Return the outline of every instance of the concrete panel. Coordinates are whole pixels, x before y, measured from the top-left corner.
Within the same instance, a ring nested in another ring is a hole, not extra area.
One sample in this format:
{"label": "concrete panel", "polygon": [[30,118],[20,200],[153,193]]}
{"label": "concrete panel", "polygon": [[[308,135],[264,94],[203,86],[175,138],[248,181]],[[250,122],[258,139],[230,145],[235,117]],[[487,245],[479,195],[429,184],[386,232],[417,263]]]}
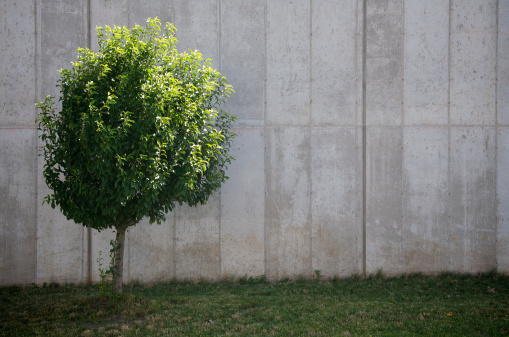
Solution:
{"label": "concrete panel", "polygon": [[499,11],[509,11],[509,1],[507,0],[500,0],[498,1],[499,7]]}
{"label": "concrete panel", "polygon": [[509,125],[509,22],[509,4],[506,0],[504,8],[503,2],[499,2],[500,8],[498,14],[499,15],[498,20],[499,25],[498,29],[497,62],[497,122],[500,125]]}
{"label": "concrete panel", "polygon": [[[37,283],[41,284],[45,282],[58,282],[62,283],[66,282],[75,283],[86,282],[88,278],[87,259],[87,229],[81,225],[75,224],[72,220],[67,220],[60,212],[58,208],[54,209],[46,204],[38,208],[38,226],[37,249]],[[100,280],[96,276],[95,281]],[[38,201],[42,202],[42,197]]]}
{"label": "concrete panel", "polygon": [[177,29],[176,37],[179,41],[177,47],[180,52],[184,52],[189,50],[197,50],[202,53],[205,58],[211,58],[215,68],[221,70],[219,55],[219,46],[220,26],[218,17],[219,15],[219,5],[218,0],[173,0],[174,3],[175,19],[174,23]]}
{"label": "concrete panel", "polygon": [[356,119],[356,96],[357,86],[362,84],[358,76],[356,65],[357,57],[356,31],[357,27],[357,3],[353,1],[346,1],[322,0],[313,2],[312,19],[312,122],[316,125],[355,125]]}
{"label": "concrete panel", "polygon": [[496,45],[497,41],[496,28],[496,1],[477,0],[468,2],[460,1],[453,1],[451,15],[450,60],[450,123],[458,125],[491,125],[495,124],[496,104]]}
{"label": "concrete panel", "polygon": [[402,124],[402,106],[403,84],[402,78],[403,64],[401,58],[372,58],[367,60],[366,106],[366,121],[367,125],[372,126],[386,125],[391,126],[397,126]]}
{"label": "concrete panel", "polygon": [[496,214],[496,155],[495,128],[472,127],[468,128],[451,129],[450,152],[450,200],[448,205],[450,217],[451,244],[450,263],[450,271],[471,272],[489,271],[496,266],[496,229],[497,225]]}
{"label": "concrete panel", "polygon": [[265,53],[265,0],[247,1],[230,0],[221,2],[221,73],[234,88],[235,92],[228,100],[224,109],[244,120],[263,120],[264,116]]}
{"label": "concrete panel", "polygon": [[436,0],[428,1],[412,0],[405,2],[404,73],[404,101],[403,99],[405,125],[420,125],[424,124],[435,125],[446,125],[448,121],[448,106],[449,90],[448,65],[449,57],[448,53],[449,33],[449,0]]}
{"label": "concrete panel", "polygon": [[366,31],[366,124],[373,126],[382,125],[397,126],[401,125],[403,119],[402,112],[403,86],[402,82],[403,76],[403,24],[404,20],[401,1],[368,1]]}
{"label": "concrete panel", "polygon": [[155,223],[150,225],[148,219],[143,219],[143,221],[128,230],[128,245],[125,253],[127,264],[124,268],[127,267],[126,280],[138,280],[144,282],[149,282],[170,281],[175,275],[175,254],[174,235],[175,217],[173,213],[166,214],[166,221],[158,225]]}
{"label": "concrete panel", "polygon": [[367,14],[366,31],[366,58],[400,58],[403,53],[403,44],[404,40],[403,27],[403,12],[385,12],[381,13]]}
{"label": "concrete panel", "polygon": [[367,131],[366,178],[367,189],[366,212],[366,273],[375,273],[380,270],[387,274],[396,274],[404,271],[403,261],[402,220],[402,147],[403,136],[401,127],[369,127]]}
{"label": "concrete panel", "polygon": [[498,128],[497,147],[497,215],[498,219],[496,244],[497,266],[499,272],[509,273],[509,172],[507,169],[509,166],[509,128]]}
{"label": "concrete panel", "polygon": [[36,136],[37,132],[35,129],[7,128],[0,128],[0,253],[0,285],[17,284],[24,284],[35,282],[36,277],[37,243],[36,239],[37,231],[36,204],[36,152]]}
{"label": "concrete panel", "polygon": [[[90,248],[90,253],[88,250],[88,246],[86,242],[84,244],[85,250],[91,255],[91,280],[96,283],[101,280],[99,268],[105,269],[105,270],[109,268],[109,264],[111,260],[110,251],[112,247],[110,241],[115,239],[116,237],[115,233],[113,229],[109,229],[99,232],[96,230],[92,230],[92,244]],[[130,280],[125,276],[129,275],[128,249],[129,245],[129,236],[126,235],[124,258],[124,284]],[[101,256],[102,260],[102,268],[100,265],[98,260]],[[86,228],[86,232],[88,236],[88,231]]]}
{"label": "concrete panel", "polygon": [[364,74],[365,65],[364,38],[365,37],[364,30],[364,1],[357,1],[357,18],[356,41],[356,67],[358,76],[359,84],[357,85],[356,98],[357,96],[356,113],[356,126],[362,126],[364,123],[364,113],[365,107],[364,103],[365,97]]}
{"label": "concrete panel", "polygon": [[503,1],[498,1],[499,8],[497,9],[498,19],[498,31],[506,34],[509,33],[509,2],[506,0],[501,0]]}
{"label": "concrete panel", "polygon": [[[471,0],[466,2],[461,0],[451,0],[451,34],[474,34],[478,33],[490,35],[496,32],[496,22],[497,0]],[[504,6],[502,0],[501,2],[501,7]]]}
{"label": "concrete panel", "polygon": [[61,78],[58,70],[64,68],[68,69],[72,66],[71,62],[76,61],[77,57],[75,50],[80,47],[87,47],[87,14],[85,6],[82,3],[70,0],[62,1],[45,1],[41,6],[40,10],[41,14],[41,61],[41,100],[48,95],[56,97],[55,101],[58,101],[60,94],[57,81]]}
{"label": "concrete panel", "polygon": [[448,193],[448,128],[426,127],[422,128],[406,127],[403,136],[403,168],[402,231],[404,264],[405,272],[442,272],[448,270],[449,252],[449,232],[448,219],[449,211],[447,207]]}
{"label": "concrete panel", "polygon": [[312,217],[312,269],[321,271],[324,277],[345,276],[362,272],[362,259],[361,206],[358,200],[361,193],[361,185],[360,162],[356,161],[358,149],[357,144],[357,136],[355,127],[317,127],[312,129],[311,138],[311,191],[312,199],[311,203]]}
{"label": "concrete panel", "polygon": [[91,19],[90,25],[91,29],[90,33],[91,39],[91,49],[97,52],[98,50],[98,41],[96,31],[96,26],[105,26],[107,25],[111,27],[116,26],[129,26],[129,14],[128,16],[129,8],[129,0],[90,0]]}
{"label": "concrete panel", "polygon": [[[60,282],[68,282],[77,283],[87,281],[88,275],[87,260],[87,229],[81,225],[76,224],[71,220],[67,220],[60,210],[58,206],[54,209],[48,204],[42,204],[45,197],[52,192],[47,186],[43,176],[44,160],[42,156],[38,157],[37,208],[37,283],[51,282],[55,281]],[[96,281],[100,280],[97,276]]]}
{"label": "concrete panel", "polygon": [[266,124],[271,125],[308,125],[310,121],[310,6],[309,2],[298,2],[286,0],[282,1],[267,1],[267,53]]}
{"label": "concrete panel", "polygon": [[[38,229],[37,252],[37,283],[56,281],[61,282],[85,282],[88,276],[87,261],[87,231],[82,225],[78,225],[64,217],[58,207],[53,209],[47,204],[42,205],[43,198],[52,192],[46,185],[43,175],[44,161],[43,157],[38,157],[38,185],[37,206]],[[41,3],[40,12],[41,45],[40,56],[40,71],[41,99],[47,95],[55,96],[57,101],[60,95],[57,81],[60,77],[58,70],[62,68],[71,68],[71,62],[76,60],[75,50],[80,47],[86,47],[87,31],[87,11],[86,4],[68,0],[69,1],[48,1]],[[39,146],[42,145],[39,139]]]}
{"label": "concrete panel", "polygon": [[175,270],[175,276],[179,279],[197,279],[201,277],[210,280],[218,280],[220,275],[220,256],[221,252],[220,241],[220,196],[218,192],[209,198],[207,204],[195,207],[183,206],[175,208],[176,215],[175,246],[176,251],[175,256],[176,261]]}
{"label": "concrete panel", "polygon": [[310,276],[312,272],[311,250],[310,187],[310,136],[309,129],[298,127],[276,127],[266,129],[266,165],[265,224],[266,264],[266,275],[271,280],[276,280],[284,277],[301,275]]}
{"label": "concrete panel", "polygon": [[36,42],[35,31],[36,17],[34,1],[1,1],[0,6],[0,58],[0,125],[25,125],[30,126],[34,124],[35,117],[34,113],[35,109],[34,104],[36,92],[36,69],[35,58]]}
{"label": "concrete panel", "polygon": [[261,275],[265,274],[264,263],[264,206],[265,202],[264,149],[264,132],[262,128],[245,128],[234,130],[238,135],[234,142],[231,153],[235,157],[226,174],[231,178],[221,187],[221,271],[223,276]]}
{"label": "concrete panel", "polygon": [[367,14],[380,13],[399,13],[403,12],[404,4],[404,0],[367,0]]}
{"label": "concrete panel", "polygon": [[163,30],[167,22],[174,23],[174,18],[173,1],[166,1],[140,0],[135,1],[129,1],[129,26],[132,27],[136,24],[143,26],[145,26],[148,18],[153,18],[158,17],[161,21],[161,27]]}

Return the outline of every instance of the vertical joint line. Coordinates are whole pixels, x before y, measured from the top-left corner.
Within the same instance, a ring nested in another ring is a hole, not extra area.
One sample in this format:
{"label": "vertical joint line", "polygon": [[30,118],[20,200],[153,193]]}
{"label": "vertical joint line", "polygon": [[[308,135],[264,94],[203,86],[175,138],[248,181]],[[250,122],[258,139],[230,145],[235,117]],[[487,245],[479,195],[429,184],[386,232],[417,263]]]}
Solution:
{"label": "vertical joint line", "polygon": [[[220,279],[222,276],[222,218],[222,189],[220,186],[219,191],[219,207],[218,205],[219,210],[218,229],[219,236],[218,240],[219,240],[218,244],[219,248],[218,269],[218,274]],[[222,1],[218,0],[218,8],[217,12],[218,26],[218,55],[219,69],[222,73],[222,49],[221,51],[222,43],[222,19],[221,12],[222,8],[221,7]]]}
{"label": "vertical joint line", "polygon": [[366,101],[366,58],[366,54],[367,48],[366,44],[367,38],[367,0],[363,0],[362,25],[362,271],[363,275],[366,275],[366,232],[367,221],[366,214],[367,206],[366,208],[367,194],[366,178],[367,162],[366,153],[367,147],[366,140],[367,142],[366,117],[367,112]]}
{"label": "vertical joint line", "polygon": [[218,0],[217,4],[218,4],[217,12],[218,28],[218,68],[221,73],[222,71],[222,55],[221,51],[222,43],[222,18],[221,14],[222,8],[222,0]]}
{"label": "vertical joint line", "polygon": [[[451,117],[451,37],[452,29],[451,31],[452,0],[449,0],[448,15],[448,52],[447,56],[448,60],[448,89],[447,108],[447,156],[448,160],[447,175],[447,200],[450,200],[451,182]],[[450,215],[447,219],[448,232],[447,235],[449,241],[452,235],[451,230],[451,222]],[[447,265],[447,269],[449,270],[451,266],[451,260],[448,256]]]}
{"label": "vertical joint line", "polygon": [[448,70],[447,68],[448,74],[448,93],[447,110],[448,126],[450,126],[451,122],[451,117],[450,119],[451,111],[451,95],[450,97],[451,91],[451,38],[451,32],[452,34],[451,28],[451,24],[452,4],[452,0],[449,0],[448,27],[449,30],[448,35]]}
{"label": "vertical joint line", "polygon": [[405,104],[404,106],[405,98],[405,87],[404,83],[405,75],[405,55],[406,49],[405,51],[406,36],[405,32],[406,32],[405,24],[406,12],[406,4],[404,0],[403,2],[402,25],[402,30],[401,34],[402,36],[401,70],[401,77],[400,79],[402,87],[401,92],[401,102],[400,106],[401,110],[401,126],[404,127],[405,125]]}
{"label": "vertical joint line", "polygon": [[[87,283],[90,284],[92,283],[92,228],[87,226]],[[91,50],[91,0],[87,0],[87,14],[86,18],[87,22],[87,31],[86,40],[87,48]]]}
{"label": "vertical joint line", "polygon": [[309,156],[308,160],[309,166],[309,179],[308,183],[309,193],[309,206],[308,210],[309,214],[309,232],[310,238],[309,242],[310,252],[310,256],[309,263],[311,276],[313,273],[313,225],[312,202],[313,195],[312,194],[312,156],[311,149],[312,135],[313,113],[313,103],[312,99],[313,91],[313,84],[312,80],[313,74],[313,0],[309,1],[310,6],[309,37],[309,120],[310,124],[309,129],[309,140],[308,144],[309,150]]}
{"label": "vertical joint line", "polygon": [[[402,65],[401,70],[401,74],[402,74],[400,79],[401,83],[401,106],[400,104],[401,112],[401,122],[400,126],[401,144],[400,146],[401,150],[401,154],[400,169],[403,173],[404,167],[405,153],[404,149],[405,145],[405,111],[404,107],[405,97],[405,70],[406,36],[406,4],[403,0],[402,25],[402,42],[401,63]],[[400,266],[403,266],[404,262],[404,246],[402,238],[403,238],[404,216],[404,207],[401,208],[399,234],[400,232],[399,249],[399,256]],[[400,188],[400,205],[403,205],[404,193],[404,176],[405,175],[401,174],[399,178]]]}
{"label": "vertical joint line", "polygon": [[[500,1],[498,0],[496,2],[496,31],[495,36],[496,34],[495,53],[495,108],[495,124],[497,134],[498,132],[498,84],[499,86],[498,79],[498,70],[499,66],[498,62],[499,58],[499,46],[500,24]],[[498,143],[495,145],[498,146]]]}
{"label": "vertical joint line", "polygon": [[267,210],[266,206],[267,188],[267,158],[266,154],[267,142],[267,124],[266,120],[267,110],[267,75],[268,63],[267,56],[268,58],[267,49],[268,23],[267,14],[268,0],[266,0],[264,6],[264,73],[265,77],[263,87],[263,122],[264,126],[263,130],[264,146],[264,181],[263,179],[265,196],[264,199],[264,209],[263,242],[263,274],[267,276],[267,232],[266,226]]}
{"label": "vertical joint line", "polygon": [[[39,69],[38,62],[40,49],[39,48],[39,40],[42,36],[38,34],[40,21],[39,16],[40,6],[38,6],[38,0],[34,0],[34,29],[35,33],[34,50],[34,68],[35,72],[34,95],[34,101],[37,102],[39,96]],[[38,192],[38,179],[39,181],[38,166],[39,161],[37,155],[39,150],[38,149],[38,134],[36,130],[36,141],[36,151],[35,162],[36,166],[35,177],[36,184],[35,189],[36,200],[35,213],[35,258],[34,279],[34,283],[38,283],[38,275],[37,271],[38,267],[38,227],[38,218],[39,202],[37,202]],[[37,109],[35,109],[35,114],[37,117]]]}
{"label": "vertical joint line", "polygon": [[[495,63],[495,133],[494,137],[495,145],[495,168],[494,172],[495,190],[495,200],[498,200],[498,167],[499,167],[498,163],[499,159],[498,150],[499,145],[498,132],[498,85],[499,87],[498,78],[498,70],[499,66],[498,62],[499,58],[499,49],[500,19],[499,21],[500,13],[500,1],[498,0],[496,2],[496,26]],[[495,268],[498,268],[499,254],[498,254],[500,242],[497,241],[498,234],[499,222],[498,211],[500,206],[498,202],[495,202],[495,208],[494,210],[496,227],[495,228],[495,240],[496,244],[495,249]]]}

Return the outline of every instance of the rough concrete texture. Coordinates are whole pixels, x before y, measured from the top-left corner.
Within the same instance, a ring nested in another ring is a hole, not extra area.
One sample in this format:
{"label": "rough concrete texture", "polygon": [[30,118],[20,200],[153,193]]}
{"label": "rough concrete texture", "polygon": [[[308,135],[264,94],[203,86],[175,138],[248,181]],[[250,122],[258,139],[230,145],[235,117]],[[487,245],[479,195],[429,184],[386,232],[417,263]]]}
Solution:
{"label": "rough concrete texture", "polygon": [[209,58],[213,60],[213,64],[215,68],[220,69],[219,45],[220,43],[220,32],[219,9],[221,2],[216,0],[173,0],[174,16],[174,23],[177,28],[176,38],[180,41],[177,47],[180,52],[184,52],[190,50],[197,50],[201,52],[206,59]]}
{"label": "rough concrete texture", "polygon": [[503,1],[499,1],[498,17],[498,21],[497,70],[497,121],[498,125],[509,125],[509,0],[505,0]]}
{"label": "rough concrete texture", "polygon": [[[43,175],[44,159],[40,155],[38,159],[37,174],[37,201],[34,207],[37,212],[37,269],[36,282],[40,283],[56,281],[69,282],[79,282],[87,280],[88,262],[87,230],[64,217],[58,208],[52,209],[48,204],[42,205],[44,198],[51,192],[46,185]],[[38,60],[39,73],[37,74],[40,85],[37,89],[40,101],[48,95],[55,97],[58,102],[59,89],[56,87],[59,74],[57,70],[70,67],[70,63],[76,59],[75,48],[86,47],[88,35],[87,26],[87,6],[77,1],[42,2],[38,8],[40,37]],[[40,139],[37,144],[41,145]]]}
{"label": "rough concrete texture", "polygon": [[166,221],[158,225],[156,224],[150,225],[146,219],[128,230],[127,239],[127,245],[125,254],[126,264],[126,280],[134,280],[145,281],[147,271],[150,270],[150,281],[169,281],[175,277],[174,214],[168,214]]}
{"label": "rough concrete texture", "polygon": [[496,1],[490,1],[478,0],[465,2],[456,0],[451,3],[450,22],[450,109],[450,123],[458,125],[494,125],[496,113],[496,59],[497,29],[496,25],[497,21]]}
{"label": "rough concrete texture", "polygon": [[44,197],[51,192],[45,183],[42,173],[44,162],[43,157],[38,157],[37,184],[37,198],[36,203],[33,208],[36,212],[37,216],[36,224],[37,228],[37,268],[36,281],[39,283],[58,281],[65,282],[79,282],[87,280],[87,266],[88,262],[87,245],[87,231],[83,226],[75,224],[72,220],[67,220],[57,207],[53,209],[47,204],[43,204]]}
{"label": "rough concrete texture", "polygon": [[229,180],[201,207],[178,206],[159,227],[145,220],[127,232],[124,259],[126,280],[153,282],[177,279],[213,279],[265,275],[273,281],[284,277],[311,276],[316,269],[327,277],[382,271],[387,274],[452,271],[477,272],[493,269],[509,273],[509,128],[509,1],[505,0],[312,0],[308,1],[228,0],[92,0],[82,1],[33,0],[0,3],[0,163],[0,284],[99,281],[98,251],[108,263],[109,241],[115,237],[111,230],[98,233],[75,224],[41,201],[49,192],[42,176],[44,160],[36,157],[37,136],[34,103],[48,94],[57,95],[58,69],[71,66],[76,48],[89,46],[97,50],[96,25],[134,26],[156,16],[177,26],[178,50],[198,49],[226,77],[236,90],[224,108],[237,116],[232,153],[236,159],[228,169]]}
{"label": "rough concrete texture", "polygon": [[[403,90],[403,38],[404,34],[403,27],[403,7],[395,6],[403,1],[394,1],[395,9],[389,11],[384,6],[374,9],[367,14],[366,23],[366,70],[366,122],[368,126],[385,125],[390,126],[401,125],[403,118],[402,104]],[[369,0],[370,5],[374,2],[379,6],[378,1]]]}
{"label": "rough concrete texture", "polygon": [[360,198],[360,177],[357,173],[362,164],[355,155],[359,148],[357,131],[356,127],[315,127],[311,132],[311,200],[312,246],[311,250],[312,258],[312,270],[321,270],[324,277],[345,276],[357,273],[362,269],[362,238],[360,212],[361,207]]}
{"label": "rough concrete texture", "polygon": [[468,272],[483,271],[488,271],[496,267],[496,198],[496,170],[495,127],[464,127],[462,128],[455,128],[450,131],[450,183],[449,192],[451,197],[449,202],[450,228],[450,255],[449,268],[454,271],[464,271]]}
{"label": "rough concrete texture", "polygon": [[310,176],[310,129],[306,127],[271,127],[266,129],[266,144],[265,163],[266,186],[265,215],[266,273],[269,280],[298,275],[310,276],[312,271],[311,241]]}
{"label": "rough concrete texture", "polygon": [[214,193],[205,205],[198,207],[180,206],[175,212],[176,216],[175,229],[175,276],[179,279],[197,279],[201,277],[210,280],[218,280],[221,272],[220,258],[221,254],[220,239],[220,222],[216,220],[220,219],[220,197],[218,193]]}
{"label": "rough concrete texture", "polygon": [[[228,101],[225,107],[226,111],[237,111],[236,115],[239,119],[249,121],[264,121],[264,93],[265,65],[265,16],[265,0],[247,1],[230,0],[221,2],[221,61],[221,73],[227,78],[229,83],[234,87],[235,93]],[[243,22],[242,26],[237,25],[239,21]]]}
{"label": "rough concrete texture", "polygon": [[309,2],[275,1],[267,1],[266,47],[266,105],[265,124],[270,125],[308,125],[310,121],[310,26],[311,20]]}
{"label": "rough concrete texture", "polygon": [[366,176],[367,194],[366,203],[366,272],[375,273],[379,270],[392,273],[399,273],[404,272],[402,232],[402,163],[403,157],[402,148],[403,136],[401,127],[370,127],[367,131]]}
{"label": "rough concrete texture", "polygon": [[406,1],[404,24],[405,29],[404,42],[404,62],[403,72],[404,76],[403,89],[404,95],[403,99],[404,121],[405,125],[447,125],[448,119],[449,54],[448,53],[449,35],[442,33],[449,31],[449,1],[438,0],[430,1]]}
{"label": "rough concrete texture", "polygon": [[[33,282],[36,275],[36,263],[37,259],[36,242],[37,231],[36,224],[36,212],[35,204],[37,184],[36,179],[36,169],[37,165],[35,129],[11,128],[0,128],[0,248],[0,284],[21,283],[28,283]],[[31,208],[26,205],[33,205]]]}
{"label": "rough concrete texture", "polygon": [[[313,1],[311,23],[312,21],[311,62],[311,77],[312,125],[333,125],[356,126],[356,107],[358,103],[356,93],[360,78],[356,63],[358,54],[356,37],[357,23],[355,19],[358,14],[356,1],[342,1],[327,0],[327,1]],[[341,62],[329,62],[335,59],[341,59]]]}
{"label": "rough concrete texture", "polygon": [[35,3],[31,1],[20,2],[10,1],[1,1],[0,6],[0,55],[0,107],[0,126],[7,126],[32,125],[34,117],[34,103],[36,92],[36,63],[35,54],[37,41],[34,33],[36,29],[36,20]]}
{"label": "rough concrete texture", "polygon": [[404,246],[403,257],[405,266],[408,271],[437,272],[445,271],[449,269],[448,263],[450,254],[448,247],[450,230],[449,226],[447,201],[449,164],[448,159],[448,128],[422,127],[409,127],[404,130],[402,144],[403,148],[402,169],[402,225],[401,236]]}
{"label": "rough concrete texture", "polygon": [[227,171],[230,178],[222,187],[221,192],[221,270],[224,276],[260,275],[264,274],[264,258],[265,246],[264,241],[265,180],[264,171],[265,165],[264,154],[264,132],[262,128],[256,127],[252,128],[238,128],[234,130],[238,135],[233,144],[232,154],[236,159]]}
{"label": "rough concrete texture", "polygon": [[[497,242],[496,246],[497,252],[497,267],[499,271],[509,273],[509,197],[507,191],[509,191],[509,174],[497,174],[497,198],[498,196],[497,210],[498,222],[496,232],[497,230]],[[505,127],[499,127],[497,138],[498,143],[497,152],[497,172],[506,170],[509,166],[509,128]]]}

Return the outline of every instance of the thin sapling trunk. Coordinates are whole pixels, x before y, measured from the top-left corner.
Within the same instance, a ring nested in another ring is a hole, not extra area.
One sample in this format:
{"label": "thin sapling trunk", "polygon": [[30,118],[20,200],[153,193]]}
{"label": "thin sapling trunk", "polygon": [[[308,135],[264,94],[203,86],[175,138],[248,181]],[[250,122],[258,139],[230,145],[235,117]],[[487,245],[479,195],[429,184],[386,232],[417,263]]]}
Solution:
{"label": "thin sapling trunk", "polygon": [[114,285],[114,290],[118,293],[122,293],[123,277],[123,262],[125,242],[125,235],[127,226],[116,226],[116,238],[115,247],[113,247],[115,256],[114,263],[114,275],[113,279]]}

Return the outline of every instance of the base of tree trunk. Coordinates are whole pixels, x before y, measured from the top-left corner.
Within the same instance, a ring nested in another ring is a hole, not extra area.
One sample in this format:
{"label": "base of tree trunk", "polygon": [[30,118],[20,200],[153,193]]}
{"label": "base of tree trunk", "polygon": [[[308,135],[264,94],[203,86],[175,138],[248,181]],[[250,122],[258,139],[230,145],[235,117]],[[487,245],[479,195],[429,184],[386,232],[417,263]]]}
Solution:
{"label": "base of tree trunk", "polygon": [[116,227],[116,240],[114,250],[115,248],[115,272],[113,280],[114,282],[114,290],[118,293],[122,293],[123,277],[123,259],[124,255],[125,239],[126,227]]}

